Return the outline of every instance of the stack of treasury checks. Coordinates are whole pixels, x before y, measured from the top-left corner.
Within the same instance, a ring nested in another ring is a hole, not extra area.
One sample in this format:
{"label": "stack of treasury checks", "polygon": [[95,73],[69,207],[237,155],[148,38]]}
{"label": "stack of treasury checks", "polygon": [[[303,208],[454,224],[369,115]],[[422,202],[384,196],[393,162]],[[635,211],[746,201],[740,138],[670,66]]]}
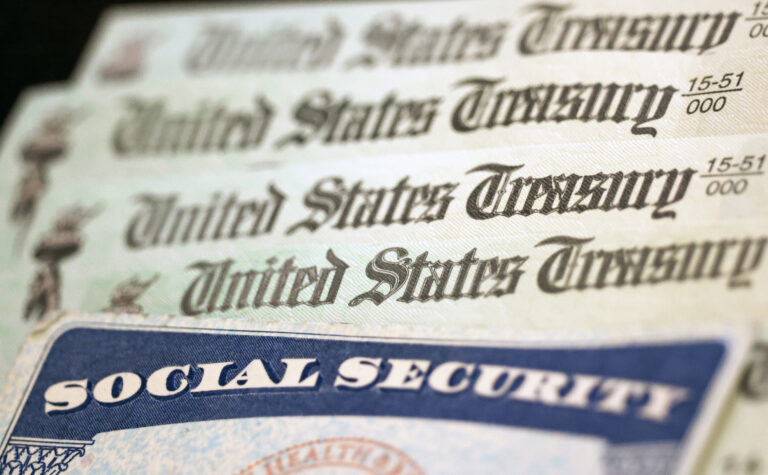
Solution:
{"label": "stack of treasury checks", "polygon": [[0,154],[0,474],[118,473],[369,474],[475,473],[766,474],[768,464],[768,1],[465,1],[122,7],[105,13],[69,85],[36,86],[23,94],[3,130]]}

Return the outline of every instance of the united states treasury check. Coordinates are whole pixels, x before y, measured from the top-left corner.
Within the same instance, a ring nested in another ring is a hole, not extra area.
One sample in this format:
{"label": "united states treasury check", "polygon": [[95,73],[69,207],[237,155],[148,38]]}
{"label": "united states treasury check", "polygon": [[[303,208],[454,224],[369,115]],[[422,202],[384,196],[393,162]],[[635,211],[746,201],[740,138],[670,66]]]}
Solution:
{"label": "united states treasury check", "polygon": [[509,63],[516,68],[573,57],[583,61],[598,59],[605,65],[620,55],[638,59],[649,56],[726,55],[747,48],[765,48],[768,35],[768,4],[763,1],[726,2],[709,0],[669,2],[658,0],[620,4],[607,0],[581,0],[573,2],[494,1],[458,2],[410,2],[334,3],[317,6],[296,5],[275,7],[228,5],[203,8],[142,8],[121,7],[110,12],[101,23],[79,65],[76,77],[81,84],[121,84],[157,80],[186,80],[198,77],[260,77],[266,74],[289,76],[330,72],[346,74],[362,70],[385,74],[395,74],[414,69],[437,75],[451,66],[490,67]]}
{"label": "united states treasury check", "polygon": [[187,472],[289,473],[314,468],[356,469],[375,474],[414,474],[458,471],[548,473],[688,473],[742,364],[750,341],[747,332],[699,329],[674,337],[628,330],[619,337],[592,333],[589,338],[563,338],[550,334],[510,335],[504,332],[469,331],[458,334],[432,329],[394,327],[364,330],[353,326],[265,324],[257,325],[233,320],[67,314],[32,332],[2,395],[3,407],[13,408],[0,414],[0,470],[16,473],[61,472]]}
{"label": "united states treasury check", "polygon": [[[347,77],[329,73],[313,78],[309,86],[304,78],[266,76],[255,79],[196,79],[171,85],[163,81],[118,88],[86,88],[74,91],[30,93],[20,105],[9,139],[20,141],[3,151],[3,160],[19,163],[19,150],[35,135],[62,143],[67,149],[49,160],[64,159],[75,173],[114,173],[118,163],[127,170],[165,170],[191,166],[210,167],[259,162],[265,164],[390,154],[465,150],[514,145],[626,140],[652,141],[667,138],[763,133],[768,127],[763,105],[768,103],[768,52],[753,50],[717,56],[654,57],[646,61],[620,57],[613,59],[608,69],[577,59],[528,67],[454,68],[436,78],[407,70],[394,77],[366,72]],[[53,164],[49,168],[64,168],[64,164]]]}

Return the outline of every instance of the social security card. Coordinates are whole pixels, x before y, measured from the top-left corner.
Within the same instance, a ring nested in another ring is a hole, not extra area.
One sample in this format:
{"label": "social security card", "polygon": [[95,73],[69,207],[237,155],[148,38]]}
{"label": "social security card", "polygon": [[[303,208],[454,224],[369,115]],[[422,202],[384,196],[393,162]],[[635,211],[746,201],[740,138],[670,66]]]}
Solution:
{"label": "social security card", "polygon": [[668,473],[689,471],[744,359],[749,341],[748,332],[719,328],[664,335],[637,330],[618,335],[513,334],[479,329],[460,333],[414,327],[357,327],[352,325],[257,323],[237,320],[61,313],[31,333],[3,390],[0,420],[0,474],[43,474],[96,472],[286,474],[295,472],[402,474],[471,472],[476,473]]}

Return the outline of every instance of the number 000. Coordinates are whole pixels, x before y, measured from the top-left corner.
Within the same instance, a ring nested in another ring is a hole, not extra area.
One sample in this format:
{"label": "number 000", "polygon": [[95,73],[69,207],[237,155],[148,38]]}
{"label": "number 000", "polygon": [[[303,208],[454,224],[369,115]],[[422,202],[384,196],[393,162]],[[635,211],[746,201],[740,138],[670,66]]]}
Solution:
{"label": "number 000", "polygon": [[724,195],[731,194],[742,194],[746,189],[748,184],[746,179],[730,180],[732,179],[727,179],[723,180],[711,181],[707,186],[705,191],[707,195],[711,196],[717,194]]}
{"label": "number 000", "polygon": [[698,99],[694,99],[690,101],[686,109],[687,114],[693,114],[697,112],[706,113],[710,111],[717,112],[723,109],[726,103],[726,96],[721,96],[715,99],[707,98],[702,100]]}

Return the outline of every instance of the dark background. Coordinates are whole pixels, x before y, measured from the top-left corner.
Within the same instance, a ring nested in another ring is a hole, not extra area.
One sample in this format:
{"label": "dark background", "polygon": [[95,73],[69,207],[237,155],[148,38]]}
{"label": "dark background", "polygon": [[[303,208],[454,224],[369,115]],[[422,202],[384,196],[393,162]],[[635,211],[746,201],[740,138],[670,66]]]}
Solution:
{"label": "dark background", "polygon": [[4,124],[8,114],[20,92],[27,86],[47,82],[68,80],[102,11],[111,4],[145,3],[183,3],[166,0],[162,2],[147,0],[140,1],[56,0],[0,0],[0,123]]}

